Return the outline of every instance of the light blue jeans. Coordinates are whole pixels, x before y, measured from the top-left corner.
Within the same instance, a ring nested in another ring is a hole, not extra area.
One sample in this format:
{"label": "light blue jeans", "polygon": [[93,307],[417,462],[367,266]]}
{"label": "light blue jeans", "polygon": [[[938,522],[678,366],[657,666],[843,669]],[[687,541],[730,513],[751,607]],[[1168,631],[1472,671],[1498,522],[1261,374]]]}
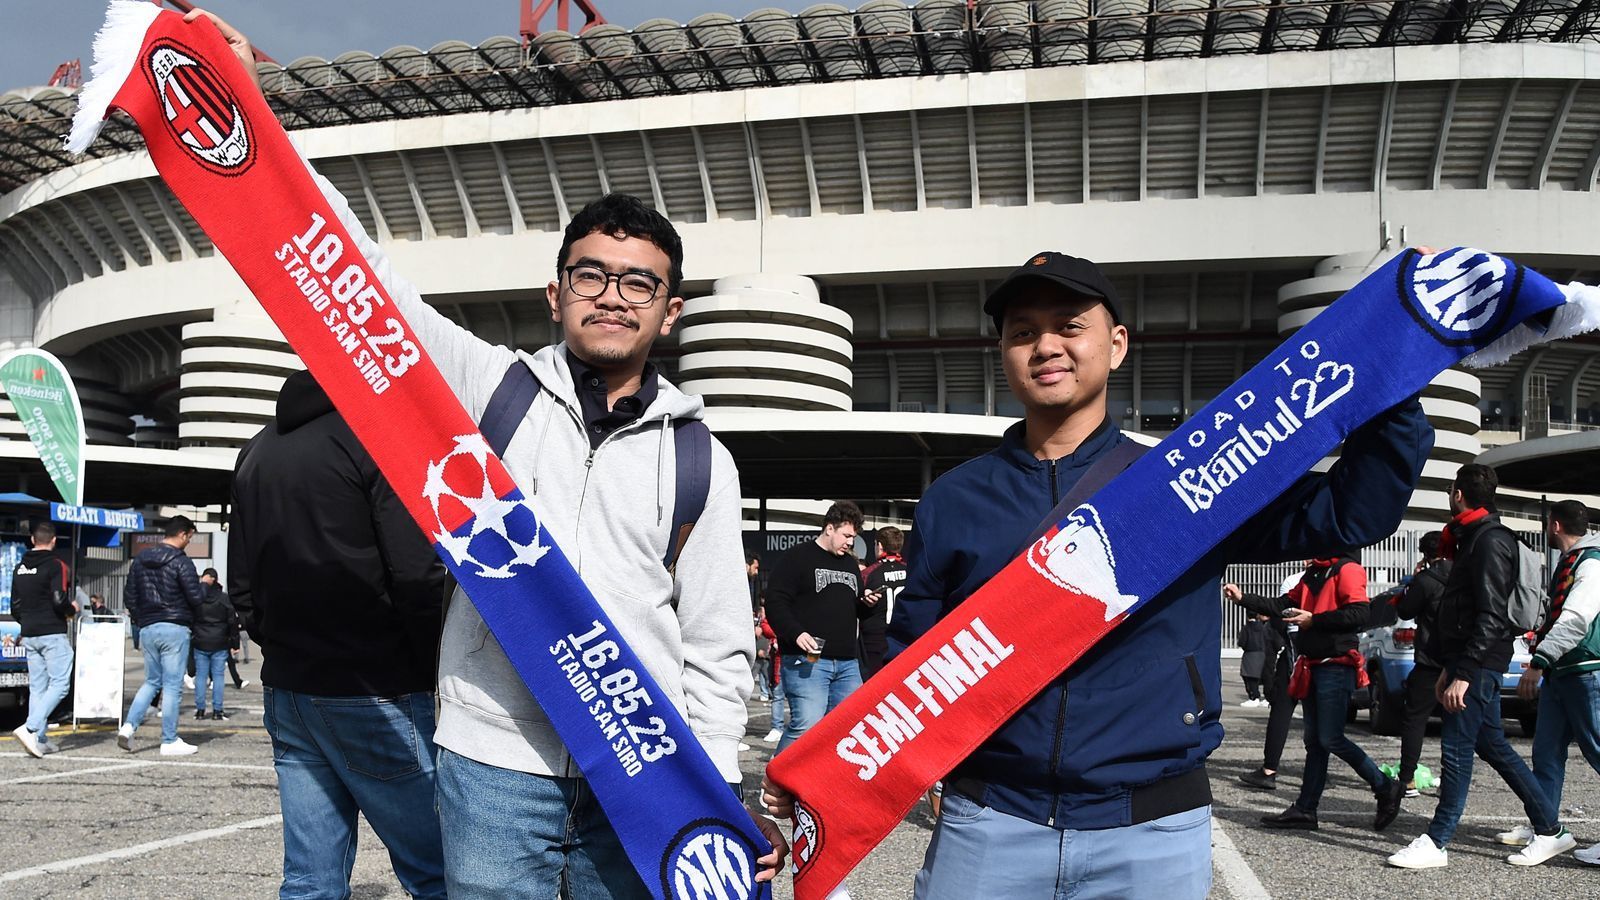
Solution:
{"label": "light blue jeans", "polygon": [[178,739],[177,724],[180,713],[184,677],[190,650],[191,630],[187,626],[164,622],[151,624],[140,629],[141,648],[145,665],[145,680],[135,695],[128,711],[126,723],[136,730],[142,725],[157,691],[162,693],[162,744],[173,743]]}
{"label": "light blue jeans", "polygon": [[26,724],[27,728],[42,740],[46,738],[47,717],[68,693],[73,666],[74,652],[67,634],[55,634],[22,638],[22,642],[26,652],[29,677],[29,708]]}
{"label": "light blue jeans", "polygon": [[392,868],[405,891],[418,900],[441,900],[446,896],[440,830],[434,810],[435,763],[433,695],[418,693],[389,697],[329,697],[309,695],[266,687],[263,691],[265,725],[271,737],[284,826],[284,860],[279,898],[350,898],[350,879],[357,848],[357,812],[364,815],[388,850]]}
{"label": "light blue jeans", "polygon": [[969,900],[983,896],[1035,900],[1122,900],[1126,898],[1158,898],[1162,900],[1200,900],[1208,895],[1212,883],[1210,806],[1202,807],[1132,826],[1095,830],[1061,830],[1014,817],[980,805],[957,791],[945,791],[941,815],[915,883],[915,900]]}
{"label": "light blue jeans", "polygon": [[206,711],[205,699],[209,683],[212,700],[211,709],[218,711],[224,711],[224,684],[223,679],[229,655],[229,650],[207,651],[197,649],[192,651],[195,667],[195,685],[194,692],[196,707],[201,713]]}
{"label": "light blue jeans", "polygon": [[437,803],[444,848],[449,897],[453,900],[547,900],[559,896],[568,900],[648,900],[653,895],[642,882],[585,780],[537,775],[485,765],[441,748],[438,761]]}
{"label": "light blue jeans", "polygon": [[1538,703],[1538,716],[1532,751],[1534,777],[1549,798],[1552,807],[1559,810],[1568,755],[1572,743],[1577,743],[1581,754],[1596,772],[1600,774],[1600,670],[1562,675],[1547,674],[1543,680]]}
{"label": "light blue jeans", "polygon": [[780,752],[795,741],[862,684],[859,663],[854,659],[820,659],[814,663],[808,662],[802,654],[784,660],[781,684],[787,701],[788,713],[783,735],[778,748]]}

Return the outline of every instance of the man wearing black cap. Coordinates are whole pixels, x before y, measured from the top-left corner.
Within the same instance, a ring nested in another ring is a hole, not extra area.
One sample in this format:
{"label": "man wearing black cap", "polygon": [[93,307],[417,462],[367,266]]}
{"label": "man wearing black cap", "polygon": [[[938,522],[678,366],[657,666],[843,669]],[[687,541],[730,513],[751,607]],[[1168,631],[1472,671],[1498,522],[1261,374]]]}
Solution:
{"label": "man wearing black cap", "polygon": [[[1327,475],[1308,475],[1139,610],[995,732],[945,780],[944,809],[915,888],[919,900],[982,896],[1079,897],[1203,898],[1210,887],[1210,794],[1204,760],[1222,741],[1219,577],[1228,562],[1265,562],[1321,556],[1338,547],[1369,544],[1391,533],[1400,520],[1431,445],[1431,429],[1414,398],[1350,434],[1341,459]],[[890,627],[891,653],[918,637],[1015,557],[1041,519],[1080,482],[1103,485],[1134,458],[1105,410],[1108,375],[1126,359],[1130,338],[1116,294],[1100,268],[1086,260],[1046,251],[1028,258],[987,299],[984,310],[995,319],[1007,383],[1026,411],[1023,420],[1008,429],[1000,447],[949,472],[929,488],[917,509],[906,553],[910,574]],[[1147,553],[1161,553],[1160,522],[1152,522]]]}

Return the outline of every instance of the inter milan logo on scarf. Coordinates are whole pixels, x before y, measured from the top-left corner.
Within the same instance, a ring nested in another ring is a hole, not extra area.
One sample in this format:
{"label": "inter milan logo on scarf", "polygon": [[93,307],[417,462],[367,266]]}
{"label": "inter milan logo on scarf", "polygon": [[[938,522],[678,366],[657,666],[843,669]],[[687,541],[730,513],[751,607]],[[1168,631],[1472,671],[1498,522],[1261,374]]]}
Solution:
{"label": "inter milan logo on scarf", "polygon": [[726,823],[715,819],[703,819],[690,824],[672,841],[662,863],[662,896],[674,900],[750,900],[756,895],[749,861],[755,854],[748,840]]}
{"label": "inter milan logo on scarf", "polygon": [[[1515,281],[1508,292],[1506,281],[1510,267],[1504,258],[1469,248],[1459,249],[1418,257],[1411,273],[1411,291],[1402,281],[1400,295],[1415,298],[1416,307],[1407,306],[1419,323],[1446,345],[1456,346],[1481,343],[1481,335],[1497,332],[1515,302],[1516,288],[1522,279],[1520,267],[1515,270]],[[1406,270],[1401,267],[1402,280]]]}
{"label": "inter milan logo on scarf", "polygon": [[227,85],[212,69],[174,41],[166,40],[154,43],[146,58],[146,72],[152,80],[169,128],[200,163],[218,174],[239,174],[250,165],[252,144],[245,118]]}

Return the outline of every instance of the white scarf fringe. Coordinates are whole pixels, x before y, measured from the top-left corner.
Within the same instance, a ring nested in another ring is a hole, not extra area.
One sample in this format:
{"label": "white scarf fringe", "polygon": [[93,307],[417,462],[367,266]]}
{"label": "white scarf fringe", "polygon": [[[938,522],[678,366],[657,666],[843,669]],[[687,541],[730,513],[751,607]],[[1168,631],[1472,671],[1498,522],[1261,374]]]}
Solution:
{"label": "white scarf fringe", "polygon": [[1573,282],[1561,288],[1567,299],[1566,303],[1555,309],[1550,327],[1543,330],[1528,322],[1520,324],[1488,346],[1463,359],[1462,364],[1471,368],[1486,368],[1504,363],[1520,352],[1537,345],[1556,341],[1600,328],[1600,287]]}
{"label": "white scarf fringe", "polygon": [[110,0],[105,22],[94,38],[91,78],[81,89],[78,96],[79,102],[66,143],[66,150],[76,153],[85,152],[99,133],[112,101],[131,75],[147,31],[161,11],[161,7],[146,0]]}

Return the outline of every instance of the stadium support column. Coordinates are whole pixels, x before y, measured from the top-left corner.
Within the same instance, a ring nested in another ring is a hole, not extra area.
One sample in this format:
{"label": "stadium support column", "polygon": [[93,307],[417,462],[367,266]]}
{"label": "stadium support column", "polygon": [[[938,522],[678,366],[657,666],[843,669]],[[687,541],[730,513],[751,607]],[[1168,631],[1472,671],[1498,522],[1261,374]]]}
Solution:
{"label": "stadium support column", "polygon": [[[1449,517],[1448,489],[1458,466],[1471,461],[1481,452],[1479,400],[1482,389],[1478,377],[1465,370],[1454,367],[1441,373],[1422,391],[1423,408],[1436,431],[1435,444],[1407,510],[1407,521],[1432,524]],[[1292,334],[1355,284],[1388,261],[1404,247],[1388,251],[1350,254],[1328,258],[1317,264],[1312,277],[1284,285],[1278,293],[1279,310],[1278,331],[1282,337]]]}
{"label": "stadium support column", "polygon": [[829,411],[852,410],[852,319],[846,312],[821,302],[815,282],[803,276],[756,274],[717,279],[711,295],[687,301],[679,323],[680,362],[677,381],[684,392],[701,395],[708,407]]}
{"label": "stadium support column", "polygon": [[219,309],[213,321],[191,323],[182,328],[179,441],[182,448],[232,454],[274,418],[277,397],[286,376],[304,367],[278,330],[253,301],[233,309]]}

